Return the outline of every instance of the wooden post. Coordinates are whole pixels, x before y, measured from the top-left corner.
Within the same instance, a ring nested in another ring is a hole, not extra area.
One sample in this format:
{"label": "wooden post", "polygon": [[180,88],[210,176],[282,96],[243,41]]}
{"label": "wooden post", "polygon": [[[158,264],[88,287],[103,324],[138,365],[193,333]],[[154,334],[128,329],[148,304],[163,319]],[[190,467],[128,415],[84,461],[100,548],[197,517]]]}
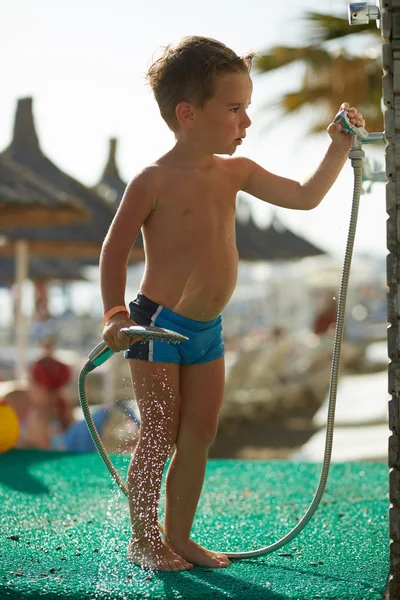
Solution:
{"label": "wooden post", "polygon": [[28,258],[28,244],[26,240],[17,240],[16,245],[16,273],[15,282],[16,290],[15,313],[15,337],[16,353],[15,372],[14,376],[17,382],[22,382],[26,380],[27,374],[27,358],[28,354],[27,345],[28,347],[27,318],[22,308],[23,298],[22,300],[24,282],[27,280]]}
{"label": "wooden post", "polygon": [[387,234],[387,247],[389,252],[387,258],[387,279],[388,291],[387,298],[389,327],[388,332],[388,353],[389,357],[388,378],[388,389],[391,396],[389,403],[389,426],[391,433],[389,440],[390,496],[389,523],[390,540],[390,565],[389,596],[390,600],[400,600],[400,424],[399,420],[400,394],[400,361],[399,324],[400,302],[399,294],[400,272],[400,209],[397,202],[400,198],[400,28],[400,0],[382,0],[381,5],[381,26],[383,41],[383,94],[385,129],[387,141],[386,152],[386,174],[389,180],[386,186]]}

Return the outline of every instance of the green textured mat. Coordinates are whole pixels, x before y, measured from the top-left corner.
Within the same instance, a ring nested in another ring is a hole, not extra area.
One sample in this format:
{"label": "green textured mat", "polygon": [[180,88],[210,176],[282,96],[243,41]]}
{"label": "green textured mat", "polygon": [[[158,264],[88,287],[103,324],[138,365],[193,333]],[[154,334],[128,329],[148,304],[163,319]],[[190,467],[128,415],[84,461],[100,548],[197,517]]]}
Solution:
{"label": "green textured mat", "polygon": [[[303,532],[287,546],[272,554],[257,558],[233,562],[227,569],[208,569],[197,567],[190,572],[166,573],[146,572],[130,564],[125,556],[129,535],[129,517],[126,499],[116,487],[98,455],[15,450],[0,456],[0,598],[45,598],[142,599],[272,599],[381,600],[384,594],[389,564],[388,511],[388,469],[384,463],[349,463],[332,465],[326,493],[316,514]],[[220,460],[211,460],[208,465],[206,478],[192,536],[206,547],[228,551],[249,550],[270,544],[289,531],[303,515],[313,496],[319,477],[320,465],[306,463]],[[124,477],[129,463],[129,456],[111,457]]]}

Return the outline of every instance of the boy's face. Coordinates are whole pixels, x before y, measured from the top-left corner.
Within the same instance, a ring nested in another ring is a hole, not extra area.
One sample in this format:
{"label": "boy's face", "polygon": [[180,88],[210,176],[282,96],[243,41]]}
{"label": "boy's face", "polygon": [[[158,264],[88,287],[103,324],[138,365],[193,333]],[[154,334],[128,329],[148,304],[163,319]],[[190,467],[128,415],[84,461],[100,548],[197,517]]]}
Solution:
{"label": "boy's face", "polygon": [[252,124],[248,116],[246,110],[251,101],[252,89],[252,82],[248,73],[240,72],[221,75],[216,78],[214,96],[206,102],[202,109],[193,108],[194,120],[191,134],[203,152],[214,154],[225,154],[232,155],[241,143],[246,134],[246,129]]}

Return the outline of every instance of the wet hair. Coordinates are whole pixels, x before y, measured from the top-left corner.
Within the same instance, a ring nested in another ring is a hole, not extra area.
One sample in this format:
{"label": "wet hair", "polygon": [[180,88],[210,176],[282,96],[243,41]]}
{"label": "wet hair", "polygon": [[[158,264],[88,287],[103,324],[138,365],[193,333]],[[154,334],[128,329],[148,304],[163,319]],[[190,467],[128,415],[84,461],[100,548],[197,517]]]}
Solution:
{"label": "wet hair", "polygon": [[161,115],[172,130],[178,125],[175,110],[178,103],[184,101],[193,103],[197,108],[202,108],[213,95],[217,76],[222,74],[240,72],[249,73],[255,53],[250,52],[241,57],[225,45],[215,39],[198,36],[189,36],[183,38],[175,44],[171,44],[164,48],[161,56],[154,61],[148,70],[146,78],[151,87],[160,110]]}

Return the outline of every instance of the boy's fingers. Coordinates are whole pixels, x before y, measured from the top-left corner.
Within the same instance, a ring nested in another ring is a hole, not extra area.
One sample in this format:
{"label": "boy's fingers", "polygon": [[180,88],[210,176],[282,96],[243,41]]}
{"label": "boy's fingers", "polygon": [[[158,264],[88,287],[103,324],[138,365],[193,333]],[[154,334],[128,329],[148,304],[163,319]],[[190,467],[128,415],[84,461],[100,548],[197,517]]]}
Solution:
{"label": "boy's fingers", "polygon": [[121,349],[117,344],[106,342],[108,347],[114,352],[119,352]]}
{"label": "boy's fingers", "polygon": [[119,335],[116,342],[117,346],[118,344],[119,350],[123,350],[128,348],[130,341],[128,336],[127,338],[126,334],[123,338],[120,336]]}
{"label": "boy's fingers", "polygon": [[341,109],[344,110],[349,110],[350,107],[348,103],[346,102],[345,102],[341,104]]}
{"label": "boy's fingers", "polygon": [[338,132],[342,131],[343,128],[341,124],[337,123],[331,123],[329,127],[328,128],[328,132]]}

